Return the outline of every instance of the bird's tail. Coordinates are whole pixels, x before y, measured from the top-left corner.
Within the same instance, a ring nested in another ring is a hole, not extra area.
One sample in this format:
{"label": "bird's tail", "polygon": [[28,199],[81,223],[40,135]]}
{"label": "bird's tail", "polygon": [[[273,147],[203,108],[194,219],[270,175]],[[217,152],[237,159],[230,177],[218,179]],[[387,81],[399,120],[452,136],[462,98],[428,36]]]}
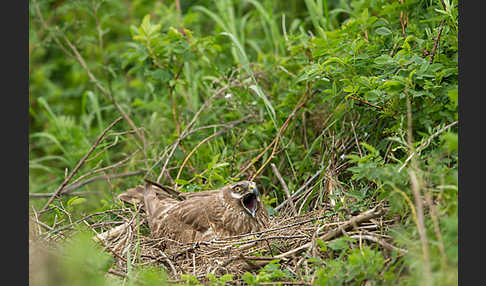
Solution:
{"label": "bird's tail", "polygon": [[134,188],[129,189],[125,191],[125,192],[118,195],[118,198],[122,201],[129,203],[138,204],[140,204],[144,202],[144,187],[139,185]]}
{"label": "bird's tail", "polygon": [[117,196],[122,201],[129,203],[136,204],[136,205],[143,204],[145,205],[144,191],[146,187],[152,190],[154,194],[153,197],[154,199],[155,197],[159,200],[164,200],[172,197],[172,194],[167,191],[166,188],[162,189],[157,185],[151,184],[147,184],[146,186],[138,185],[135,187],[129,189],[122,193]]}

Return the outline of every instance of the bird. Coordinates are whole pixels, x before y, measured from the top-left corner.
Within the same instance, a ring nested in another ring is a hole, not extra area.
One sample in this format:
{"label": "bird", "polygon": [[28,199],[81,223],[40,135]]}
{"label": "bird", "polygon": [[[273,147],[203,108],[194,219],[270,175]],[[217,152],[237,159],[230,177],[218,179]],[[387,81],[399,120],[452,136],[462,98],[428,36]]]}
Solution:
{"label": "bird", "polygon": [[118,196],[121,201],[132,203],[141,203],[145,211],[150,231],[150,236],[154,238],[165,238],[182,243],[195,243],[212,239],[246,234],[263,230],[268,226],[269,218],[268,213],[263,204],[256,183],[249,181],[242,181],[226,185],[218,189],[198,192],[189,192],[185,193],[172,190],[147,179],[145,186],[139,185],[126,191]]}

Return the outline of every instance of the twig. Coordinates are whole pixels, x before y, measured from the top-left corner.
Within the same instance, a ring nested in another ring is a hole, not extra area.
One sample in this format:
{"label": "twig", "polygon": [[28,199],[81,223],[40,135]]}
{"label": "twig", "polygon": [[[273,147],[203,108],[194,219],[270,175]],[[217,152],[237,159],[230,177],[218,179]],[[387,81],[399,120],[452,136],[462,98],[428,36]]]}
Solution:
{"label": "twig", "polygon": [[[272,146],[274,147],[271,154],[267,160],[255,174],[249,179],[252,180],[262,171],[264,167],[268,164],[275,154],[276,149],[277,145],[282,133],[287,127],[289,123],[291,118],[294,116],[298,109],[300,109],[306,102],[308,97],[306,92],[303,96],[303,100],[301,100],[301,103],[297,105],[289,116],[284,123],[277,134],[277,135],[267,147],[253,159],[250,162],[247,166],[246,166],[236,175],[232,178],[238,178],[244,173],[260,159]],[[314,95],[319,90],[316,90],[311,94]]]}
{"label": "twig", "polygon": [[132,172],[115,174],[107,175],[102,175],[90,178],[83,181],[80,181],[75,184],[70,185],[65,188],[66,189],[61,192],[61,194],[64,194],[73,190],[81,187],[87,184],[97,181],[104,180],[108,180],[122,178],[133,176],[136,176],[145,173],[145,170],[137,170],[139,171],[134,171]]}
{"label": "twig", "polygon": [[279,141],[283,133],[288,126],[291,120],[300,108],[304,106],[308,99],[313,95],[319,91],[317,90],[316,90],[311,93],[311,96],[308,96],[308,92],[306,91],[302,97],[300,103],[296,105],[296,106],[289,116],[287,118],[283,125],[282,125],[273,142],[274,142],[273,148],[272,152],[268,158],[256,172],[251,176],[250,181],[253,181],[263,170],[273,158],[275,154]]}
{"label": "twig", "polygon": [[127,274],[121,271],[111,268],[108,270],[108,274],[109,272],[110,274],[124,278],[126,278]]}
{"label": "twig", "polygon": [[34,208],[32,207],[34,212],[35,220],[32,218],[30,218],[32,221],[38,224],[38,230],[40,235],[42,235],[42,231],[41,231],[40,227],[42,227],[48,230],[52,230],[53,228],[46,224],[40,221],[39,221],[37,213],[36,213]]}
{"label": "twig", "polygon": [[411,183],[411,188],[414,195],[418,222],[417,228],[418,228],[420,238],[422,247],[422,251],[427,281],[429,284],[431,283],[430,278],[431,273],[429,256],[429,252],[426,232],[425,228],[423,208],[422,199],[420,192],[420,187],[414,170],[409,170],[409,174]]}
{"label": "twig", "polygon": [[356,133],[354,125],[352,119],[350,122],[354,136],[355,142],[361,157],[363,156],[362,153]]}
{"label": "twig", "polygon": [[[377,207],[374,208],[352,218],[348,221],[338,227],[337,229],[330,231],[319,237],[322,241],[327,241],[333,238],[342,233],[342,231],[359,224],[370,219],[378,216],[383,213],[382,209]],[[312,241],[301,246],[281,254],[276,256],[278,258],[283,258],[295,254],[304,250],[312,246]]]}
{"label": "twig", "polygon": [[[33,0],[33,3],[35,7],[37,13],[41,23],[43,27],[46,31],[49,31],[49,28],[46,22],[43,17],[38,4],[36,0]],[[58,37],[52,34],[52,36],[54,40],[65,54],[69,57],[71,58],[75,58],[74,57],[62,44],[58,38]]]}
{"label": "twig", "polygon": [[356,100],[362,103],[375,108],[383,111],[385,110],[384,108],[373,104],[368,102],[368,101],[355,97],[351,95],[348,95],[346,96],[352,99]]}
{"label": "twig", "polygon": [[406,249],[402,249],[394,246],[390,244],[383,240],[371,235],[350,235],[349,238],[362,239],[369,240],[375,242],[379,244],[386,249],[390,251],[394,251],[395,250],[402,254],[404,254],[408,252]]}
{"label": "twig", "polygon": [[[91,161],[95,159],[102,154],[106,152],[105,151],[114,146],[117,144],[118,144],[118,137],[115,137],[115,138],[114,142],[105,147],[100,151],[92,157],[85,162],[87,162]],[[105,136],[107,137],[110,135]]]}
{"label": "twig", "polygon": [[170,267],[174,277],[176,277],[177,273],[177,272],[173,264],[169,258],[167,256],[162,250],[159,250],[159,252],[161,255],[161,256],[165,262],[167,262],[168,265],[169,263],[169,267]]}
{"label": "twig", "polygon": [[88,67],[84,59],[78,51],[76,47],[69,40],[64,34],[61,34],[63,38],[69,46],[74,53],[75,56],[78,61],[85,70],[87,72],[88,76],[95,85],[103,94],[106,97],[112,102],[116,109],[120,112],[122,116],[132,128],[141,141],[144,147],[144,154],[145,152],[145,147],[146,143],[145,139],[129,116],[121,107],[116,101],[112,94],[111,94],[109,90],[105,89],[97,79],[92,73]]}
{"label": "twig", "polygon": [[256,256],[242,256],[241,258],[249,260],[262,261],[269,261],[278,259],[280,258],[272,257]]}
{"label": "twig", "polygon": [[[432,64],[436,53],[437,48],[440,44],[440,39],[444,24],[445,24],[445,20],[442,20],[440,23],[439,27],[439,31],[436,39],[435,39],[433,48],[431,53],[430,64]],[[446,10],[446,6],[444,1],[442,0],[441,1],[441,3],[444,10]]]}
{"label": "twig", "polygon": [[42,214],[52,202],[57,195],[61,193],[61,192],[70,180],[83,164],[90,154],[94,151],[96,147],[101,141],[105,134],[117,123],[121,120],[122,120],[122,117],[119,117],[107,127],[97,139],[90,149],[82,158],[71,172],[68,177],[64,180],[60,187],[57,189],[44,206],[38,214]]}
{"label": "twig", "polygon": [[[432,281],[432,276],[429,255],[429,251],[428,247],[427,236],[425,228],[423,207],[419,181],[416,175],[415,170],[417,166],[416,160],[412,160],[412,168],[408,170],[411,185],[411,189],[414,196],[417,218],[417,227],[419,234],[421,242],[424,267],[425,285],[431,285]],[[407,139],[408,147],[410,152],[414,152],[413,139],[412,112],[411,104],[408,92],[408,81],[405,87],[404,92],[406,96],[407,118]]]}
{"label": "twig", "polygon": [[[180,125],[178,121],[178,118],[176,110],[175,103],[173,96],[173,92],[175,88],[175,83],[169,87],[169,94],[171,101],[171,106],[173,115],[173,119],[176,126],[177,135],[180,136]],[[180,66],[178,71],[174,79],[174,83],[179,78],[184,65],[184,61]],[[182,27],[182,31],[184,30]]]}
{"label": "twig", "polygon": [[[62,192],[62,193],[58,195],[75,196],[81,196],[91,194],[100,193],[96,191],[89,192],[91,191],[82,191],[80,192],[74,192],[66,193]],[[29,198],[46,198],[50,197],[55,193],[29,193]]]}
{"label": "twig", "polygon": [[184,27],[183,28],[181,17],[182,13],[181,9],[180,0],[175,0],[177,13],[179,25],[180,25],[180,31],[185,37],[186,35],[186,33]]}
{"label": "twig", "polygon": [[[240,235],[233,236],[229,237],[225,237],[224,239],[227,240],[238,238],[240,238],[248,236],[261,234],[280,230],[304,224],[315,221],[321,219],[328,217],[326,216],[321,216],[291,224],[280,227],[269,229],[262,231],[251,233]],[[330,223],[332,224],[328,224],[325,226],[335,225],[339,223]]]}
{"label": "twig", "polygon": [[291,198],[286,200],[276,207],[275,210],[277,211],[283,207],[289,200],[292,200],[298,195],[316,178],[324,171],[324,167],[323,167],[314,174],[308,181],[295,192],[292,194]]}
{"label": "twig", "polygon": [[440,23],[439,30],[437,37],[434,42],[433,48],[431,54],[430,61],[429,61],[431,65],[433,63],[434,59],[440,39],[444,24],[445,24],[445,21],[443,19]]}
{"label": "twig", "polygon": [[223,129],[207,137],[197,144],[186,157],[180,167],[176,177],[176,181],[178,180],[181,174],[184,167],[188,161],[189,159],[199,147],[211,139],[224,133],[233,128],[237,125],[241,123],[246,121],[247,119],[251,117],[252,116],[247,116],[239,120],[232,122],[231,125],[230,125]]}
{"label": "twig", "polygon": [[271,236],[257,239],[245,241],[238,242],[234,242],[233,245],[238,245],[238,246],[252,243],[269,240],[274,239],[290,239],[303,238],[307,238],[310,236],[304,235],[291,235],[287,236],[283,235],[278,235],[280,236]]}
{"label": "twig", "polygon": [[[140,149],[136,149],[136,150],[125,158],[111,165],[105,167],[99,168],[98,169],[98,165],[93,169],[82,175],[72,182],[70,185],[66,186],[66,188],[70,188],[70,186],[78,183],[85,178],[90,176],[94,174],[104,172],[111,169],[116,168],[123,166],[127,162],[135,155],[140,151]],[[98,163],[101,164],[101,161]],[[89,161],[88,159],[86,162]]]}
{"label": "twig", "polygon": [[258,285],[312,285],[311,283],[300,281],[280,281],[276,282],[259,282]]}
{"label": "twig", "polygon": [[446,130],[458,124],[458,122],[457,120],[445,126],[433,134],[417,148],[417,150],[411,152],[411,154],[407,158],[404,163],[398,170],[399,173],[415,155],[415,154],[420,153],[423,149],[429,145],[432,140],[433,139],[442,133]]}
{"label": "twig", "polygon": [[[402,35],[405,39],[406,36],[405,27],[407,24],[406,13],[404,11],[400,11],[400,22],[402,31]],[[400,4],[403,4],[403,1],[405,0],[399,0]]]}
{"label": "twig", "polygon": [[[171,150],[168,156],[156,181],[158,184],[165,173],[166,168],[168,163],[174,154],[177,147],[184,137],[185,138],[190,131],[193,125],[199,116],[202,111],[207,108],[212,101],[218,96],[225,92],[228,89],[235,84],[242,84],[237,81],[233,81],[226,86],[222,88],[217,91],[209,98],[205,102],[196,113],[186,127],[181,133],[181,134],[172,145]],[[159,160],[155,163],[158,164]]]}
{"label": "twig", "polygon": [[277,177],[281,184],[283,189],[284,189],[285,193],[287,196],[287,198],[290,202],[293,212],[294,215],[297,215],[297,212],[293,201],[291,198],[291,196],[288,187],[286,183],[282,177],[274,163],[271,163],[271,166],[274,173],[276,177]]}
{"label": "twig", "polygon": [[192,262],[193,268],[193,275],[196,276],[196,264],[195,257],[195,253],[192,253],[192,260],[193,264]]}
{"label": "twig", "polygon": [[254,159],[252,159],[250,163],[241,170],[238,174],[233,177],[234,179],[239,177],[248,169],[252,166],[273,146],[276,140],[276,138],[274,138],[272,142],[266,147],[265,147],[263,151],[257,155]]}
{"label": "twig", "polygon": [[[102,175],[95,177],[90,178],[86,180],[78,182],[74,184],[69,185],[61,192],[57,195],[80,195],[85,194],[88,192],[83,192],[68,194],[68,192],[69,192],[76,189],[93,182],[103,180],[110,179],[114,179],[121,178],[143,174],[146,170],[144,170],[133,171],[135,172],[116,174],[106,175]],[[55,193],[31,193],[30,192],[29,197],[49,197],[53,195]]]}
{"label": "twig", "polygon": [[[127,212],[127,209],[111,209],[109,210],[103,211],[94,213],[86,216],[68,224],[69,225],[62,226],[57,229],[53,229],[50,233],[56,233],[69,228],[73,226],[75,224],[85,220],[94,216],[95,216],[108,213],[121,212]],[[132,210],[130,209],[129,209],[130,211]]]}
{"label": "twig", "polygon": [[433,203],[431,196],[429,192],[425,192],[425,196],[426,202],[427,203],[430,210],[430,215],[433,223],[434,229],[438,242],[439,249],[441,254],[442,260],[441,262],[443,267],[445,267],[447,257],[444,246],[442,236],[439,225],[438,214],[436,207]]}

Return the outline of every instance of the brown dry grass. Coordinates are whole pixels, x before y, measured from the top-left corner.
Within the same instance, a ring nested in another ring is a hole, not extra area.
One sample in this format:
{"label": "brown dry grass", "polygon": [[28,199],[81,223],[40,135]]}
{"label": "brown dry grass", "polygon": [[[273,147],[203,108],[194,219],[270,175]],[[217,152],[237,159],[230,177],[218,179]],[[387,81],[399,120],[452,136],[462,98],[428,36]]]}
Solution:
{"label": "brown dry grass", "polygon": [[[325,258],[327,254],[319,250],[315,243],[316,237],[325,240],[331,240],[342,235],[358,238],[360,246],[365,243],[378,243],[382,247],[392,251],[395,247],[391,245],[389,237],[382,235],[394,221],[384,219],[385,209],[379,206],[371,210],[343,219],[336,215],[324,215],[325,209],[319,209],[297,216],[291,216],[290,207],[281,211],[284,215],[272,218],[269,228],[261,232],[204,241],[193,244],[184,244],[162,238],[155,239],[136,231],[140,226],[133,217],[127,217],[128,222],[116,228],[114,232],[106,232],[94,238],[104,245],[108,251],[114,255],[116,268],[109,272],[123,277],[127,268],[127,258],[131,257],[130,263],[135,266],[148,265],[158,265],[166,269],[170,279],[175,282],[184,274],[191,274],[203,280],[210,273],[219,276],[230,273],[239,278],[246,271],[255,272],[273,259],[280,259],[279,263],[300,277],[305,275],[303,267],[305,256],[301,256],[301,252],[306,252],[309,256]],[[131,256],[127,255],[129,249]]]}

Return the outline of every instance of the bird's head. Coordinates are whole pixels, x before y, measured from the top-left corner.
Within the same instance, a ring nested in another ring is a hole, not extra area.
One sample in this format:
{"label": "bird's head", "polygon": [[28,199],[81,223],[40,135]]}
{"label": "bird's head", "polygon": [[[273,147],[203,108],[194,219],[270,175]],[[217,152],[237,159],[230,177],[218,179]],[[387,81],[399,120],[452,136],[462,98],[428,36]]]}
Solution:
{"label": "bird's head", "polygon": [[258,190],[256,183],[248,181],[242,181],[231,185],[228,190],[230,195],[232,199],[237,201],[237,204],[240,204],[247,213],[254,217],[257,211],[260,204],[260,198]]}

